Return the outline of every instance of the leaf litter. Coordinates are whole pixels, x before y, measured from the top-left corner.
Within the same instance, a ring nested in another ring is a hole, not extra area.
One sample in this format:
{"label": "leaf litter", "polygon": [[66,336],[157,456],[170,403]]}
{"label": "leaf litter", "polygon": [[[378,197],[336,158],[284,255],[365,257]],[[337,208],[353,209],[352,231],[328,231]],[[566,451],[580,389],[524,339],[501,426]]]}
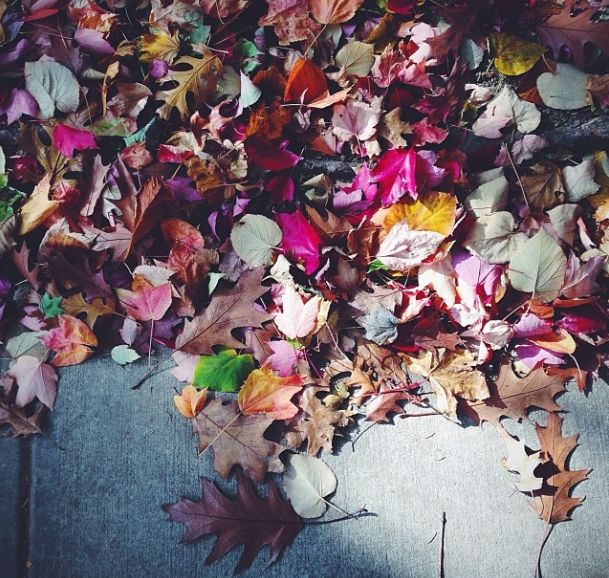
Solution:
{"label": "leaf litter", "polygon": [[[567,519],[583,499],[570,494],[589,470],[569,471],[566,461],[578,437],[564,438],[556,397],[573,378],[582,392],[608,361],[609,164],[605,152],[556,149],[544,137],[540,124],[548,109],[606,111],[609,106],[608,25],[604,4],[572,0],[549,2],[320,1],[167,0],[35,3],[0,3],[0,61],[8,74],[0,91],[0,127],[13,137],[0,143],[0,327],[18,324],[26,333],[3,340],[8,362],[0,381],[0,424],[9,438],[43,433],[40,419],[56,402],[58,368],[84,362],[98,350],[108,350],[116,364],[152,362],[155,347],[164,346],[171,352],[149,368],[135,388],[172,356],[177,365],[171,372],[186,385],[174,401],[199,438],[199,452],[214,451],[214,467],[223,479],[236,470],[238,495],[231,501],[205,478],[200,502],[181,498],[163,509],[188,528],[184,542],[212,532],[219,537],[206,562],[218,560],[239,543],[246,546],[235,571],[249,567],[264,545],[270,545],[271,564],[305,526],[304,518],[322,516],[336,477],[318,457],[362,422],[385,423],[400,417],[436,415],[492,424],[507,442],[505,468],[521,476],[515,487],[531,497],[530,504],[548,528]],[[508,421],[533,423],[541,449],[535,452],[505,429]],[[282,499],[275,481],[267,481],[268,499],[259,499],[247,478],[263,484],[273,473],[284,477],[283,487],[292,502]],[[354,177],[335,177],[324,162],[337,157],[353,167]],[[462,145],[470,132],[487,141],[476,149]],[[528,415],[534,407],[549,415],[545,427]],[[307,163],[318,172],[303,183]],[[443,574],[444,514],[439,567]]]}

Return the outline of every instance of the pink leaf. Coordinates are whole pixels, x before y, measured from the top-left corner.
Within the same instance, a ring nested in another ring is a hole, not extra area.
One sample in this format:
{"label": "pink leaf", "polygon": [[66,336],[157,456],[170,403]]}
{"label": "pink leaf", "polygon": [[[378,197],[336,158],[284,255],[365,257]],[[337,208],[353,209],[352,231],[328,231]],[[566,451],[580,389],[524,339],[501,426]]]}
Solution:
{"label": "pink leaf", "polygon": [[74,150],[99,149],[92,134],[86,131],[60,124],[55,127],[53,134],[53,144],[65,157],[73,157]]}
{"label": "pink leaf", "polygon": [[110,43],[105,40],[101,31],[96,30],[89,28],[82,28],[75,31],[74,37],[77,43],[87,52],[95,54],[106,55],[113,54],[115,50]]}
{"label": "pink leaf", "polygon": [[602,256],[593,257],[583,265],[575,254],[571,252],[568,258],[564,284],[560,294],[569,298],[587,297],[597,292],[601,288],[595,281],[604,264],[606,257]]}
{"label": "pink leaf", "polygon": [[156,286],[151,283],[144,275],[135,274],[132,290],[122,289],[117,289],[116,291],[121,303],[129,315],[136,319],[141,321],[160,320],[164,316],[172,301],[172,288],[171,283],[166,283]]}
{"label": "pink leaf", "polygon": [[391,149],[382,155],[372,172],[372,177],[373,181],[378,183],[381,194],[381,199],[383,206],[387,207],[395,203],[406,193],[416,199],[418,195],[415,173],[417,160],[417,156],[414,150]]}
{"label": "pink leaf", "polygon": [[52,409],[55,401],[57,390],[56,383],[58,378],[54,369],[48,364],[42,362],[34,356],[22,355],[17,360],[6,373],[17,382],[18,389],[15,403],[18,408],[22,408],[30,403],[37,398],[46,406]]}
{"label": "pink leaf", "polygon": [[552,332],[552,324],[547,321],[543,320],[531,313],[525,313],[513,327],[514,335],[515,338],[525,338],[538,336],[550,333]]}
{"label": "pink leaf", "polygon": [[268,347],[274,352],[267,358],[266,363],[270,365],[272,369],[278,373],[280,377],[287,377],[293,374],[293,370],[299,359],[303,358],[302,351],[295,349],[289,342],[282,340],[280,341],[273,341],[267,342]]}
{"label": "pink leaf", "polygon": [[496,288],[501,278],[501,267],[485,263],[476,257],[466,253],[462,253],[453,256],[453,266],[460,284],[463,283],[475,289],[477,293],[485,303],[492,301],[495,293]]}
{"label": "pink leaf", "polygon": [[304,262],[306,274],[311,275],[320,265],[319,248],[322,244],[320,237],[315,231],[311,225],[300,211],[292,213],[277,213],[276,220],[282,230],[283,237],[281,243],[281,248]]}
{"label": "pink leaf", "polygon": [[280,331],[290,339],[296,339],[308,336],[315,328],[320,305],[320,297],[314,297],[305,303],[293,284],[288,284],[283,295],[283,312],[277,315],[274,319],[275,323]]}

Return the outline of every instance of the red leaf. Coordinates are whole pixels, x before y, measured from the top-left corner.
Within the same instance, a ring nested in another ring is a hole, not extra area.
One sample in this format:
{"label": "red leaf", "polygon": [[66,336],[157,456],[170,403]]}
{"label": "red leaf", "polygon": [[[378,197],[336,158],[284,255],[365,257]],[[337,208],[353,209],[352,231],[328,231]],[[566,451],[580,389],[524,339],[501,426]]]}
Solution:
{"label": "red leaf", "polygon": [[58,123],[53,132],[53,145],[66,157],[72,157],[74,154],[74,150],[97,149],[99,148],[96,143],[93,135],[89,132],[64,125]]}
{"label": "red leaf", "polygon": [[59,326],[40,338],[43,344],[58,353],[51,362],[54,367],[74,365],[80,363],[90,357],[93,352],[92,348],[97,346],[98,342],[97,338],[86,324],[75,317],[68,315],[60,315],[58,319],[59,321]]}
{"label": "red leaf", "polygon": [[291,69],[287,82],[284,94],[284,100],[288,102],[292,101],[303,102],[307,104],[315,100],[323,95],[327,92],[327,85],[326,78],[322,70],[311,61],[311,60],[301,57]]}
{"label": "red leaf", "polygon": [[142,275],[135,274],[132,290],[121,289],[117,289],[116,292],[121,303],[129,315],[135,319],[141,321],[160,320],[164,315],[171,304],[172,300],[172,288],[171,283],[165,283],[156,287]]}
{"label": "red leaf", "polygon": [[235,570],[235,574],[249,568],[260,551],[265,546],[269,546],[271,555],[268,565],[276,561],[283,548],[291,544],[304,525],[288,501],[282,499],[277,486],[273,481],[268,483],[268,498],[264,500],[258,497],[253,487],[241,470],[237,470],[237,497],[232,500],[223,495],[211,481],[201,477],[203,497],[197,502],[180,496],[177,502],[163,506],[163,510],[170,515],[170,520],[184,524],[188,527],[181,542],[188,543],[206,534],[215,534],[217,539],[205,563],[210,564],[220,559],[240,543],[245,546]]}

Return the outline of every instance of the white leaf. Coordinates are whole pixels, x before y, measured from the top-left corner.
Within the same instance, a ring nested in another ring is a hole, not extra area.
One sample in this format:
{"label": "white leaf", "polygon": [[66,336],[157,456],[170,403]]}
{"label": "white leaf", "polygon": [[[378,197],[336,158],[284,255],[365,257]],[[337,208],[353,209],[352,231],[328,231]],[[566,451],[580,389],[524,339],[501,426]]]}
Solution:
{"label": "white leaf", "polygon": [[587,159],[578,165],[565,167],[562,173],[566,200],[575,203],[600,190],[600,185],[594,181],[595,173],[595,167],[592,159]]}
{"label": "white leaf", "polygon": [[399,321],[391,312],[381,305],[378,304],[373,307],[368,315],[359,319],[359,323],[366,329],[366,338],[371,341],[379,345],[386,345],[394,341],[398,335],[397,325]]}
{"label": "white leaf", "polygon": [[514,234],[515,222],[513,215],[505,210],[485,216],[480,217],[473,226],[464,242],[465,246],[480,259],[489,263],[496,264],[507,263],[519,244],[527,239],[523,233]]}
{"label": "white leaf", "polygon": [[501,465],[507,470],[519,474],[521,477],[520,481],[513,486],[521,492],[526,493],[541,489],[543,482],[543,478],[534,476],[535,469],[546,460],[542,460],[540,451],[529,454],[526,450],[524,441],[517,441],[507,434],[502,434],[507,444],[507,457],[501,461]]}
{"label": "white leaf", "polygon": [[111,356],[114,361],[120,365],[125,365],[133,362],[140,358],[140,355],[136,351],[132,349],[127,345],[123,344],[124,345],[115,346],[111,351]]}
{"label": "white leaf", "polygon": [[396,271],[406,271],[422,264],[424,260],[435,252],[446,237],[435,231],[411,230],[406,219],[393,226],[380,246],[377,258],[390,269]]}
{"label": "white leaf", "polygon": [[278,329],[286,336],[291,339],[296,339],[306,337],[315,329],[320,307],[321,299],[317,296],[310,299],[305,303],[293,284],[290,284],[286,286],[282,299],[283,307],[283,312],[277,315],[274,319]]}
{"label": "white leaf", "polygon": [[534,301],[548,302],[557,297],[564,282],[565,273],[567,264],[567,258],[558,244],[544,229],[540,229],[538,233],[520,246],[510,260],[508,273],[511,284],[517,291],[531,293]]}
{"label": "white leaf", "polygon": [[40,61],[36,62],[26,62],[25,67],[26,90],[37,100],[43,120],[53,118],[56,109],[62,112],[73,112],[78,109],[80,94],[80,87],[76,78],[70,70],[57,62],[47,61]]}
{"label": "white leaf", "polygon": [[336,490],[337,483],[336,476],[330,468],[321,460],[309,455],[292,454],[288,456],[283,479],[283,485],[293,507],[299,516],[306,518],[315,518],[324,514],[328,505],[324,498]]}
{"label": "white leaf", "polygon": [[234,249],[238,256],[250,267],[254,268],[264,265],[269,265],[271,262],[273,251],[279,244],[282,238],[282,232],[278,225],[272,220],[261,215],[248,214],[235,224],[231,233],[231,241]]}
{"label": "white leaf", "polygon": [[547,72],[540,75],[537,79],[537,89],[545,105],[560,110],[573,110],[585,107],[589,105],[588,94],[586,87],[586,82],[589,75],[569,64],[561,63],[556,64],[556,73]]}
{"label": "white leaf", "polygon": [[523,138],[515,142],[512,147],[512,160],[517,166],[526,160],[533,158],[534,154],[549,146],[548,141],[542,137],[537,135],[524,135]]}
{"label": "white leaf", "polygon": [[453,268],[450,254],[447,258],[429,265],[422,265],[419,270],[418,277],[419,287],[424,288],[428,287],[432,288],[448,307],[452,307],[455,303],[456,299],[456,288]]}
{"label": "white leaf", "polygon": [[3,151],[2,147],[0,147],[0,175],[2,175],[6,173],[6,162],[5,155]]}
{"label": "white leaf", "polygon": [[551,223],[558,236],[569,245],[573,245],[575,239],[575,235],[577,231],[577,220],[581,214],[582,210],[579,205],[566,203],[557,206],[547,211]]}
{"label": "white leaf", "polygon": [[344,68],[349,76],[357,76],[364,77],[368,75],[371,70],[375,60],[373,50],[373,45],[358,41],[354,41],[347,44],[340,49],[336,55],[335,60],[336,65],[340,68]]}
{"label": "white leaf", "polygon": [[241,81],[241,92],[240,101],[241,105],[245,108],[249,107],[256,103],[259,99],[261,95],[261,91],[250,79],[250,78],[241,71],[240,75]]}
{"label": "white leaf", "polygon": [[481,185],[476,189],[465,199],[464,204],[465,208],[475,216],[480,217],[485,216],[505,208],[507,204],[509,185],[508,180],[502,175]]}
{"label": "white leaf", "polygon": [[[498,138],[502,136],[498,129],[514,124],[521,133],[530,133],[538,127],[541,120],[541,114],[534,104],[521,100],[511,87],[505,86],[497,96],[488,104],[486,109],[473,125],[473,130],[476,135],[488,138]],[[495,136],[488,136],[489,132]],[[508,121],[504,122],[507,117]]]}
{"label": "white leaf", "polygon": [[376,132],[376,127],[380,121],[381,110],[375,108],[369,104],[349,99],[345,105],[339,104],[335,107],[332,119],[333,128],[333,132],[341,141],[348,141],[352,138],[356,138],[362,141],[372,138]]}

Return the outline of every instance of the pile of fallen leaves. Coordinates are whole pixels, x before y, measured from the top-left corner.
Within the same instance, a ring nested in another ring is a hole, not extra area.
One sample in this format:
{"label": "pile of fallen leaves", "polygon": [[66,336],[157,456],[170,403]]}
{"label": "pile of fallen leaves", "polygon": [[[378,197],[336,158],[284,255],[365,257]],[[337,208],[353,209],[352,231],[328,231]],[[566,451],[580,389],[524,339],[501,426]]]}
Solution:
{"label": "pile of fallen leaves", "polygon": [[[187,524],[186,542],[209,532],[220,536],[207,561],[215,561],[239,543],[246,544],[237,571],[249,566],[263,545],[270,545],[273,562],[304,526],[303,519],[322,516],[337,481],[316,455],[362,421],[387,422],[398,416],[439,414],[494,425],[509,444],[505,467],[522,475],[517,486],[548,526],[567,519],[580,500],[569,493],[588,471],[569,471],[565,462],[577,439],[562,437],[556,397],[573,378],[581,391],[608,361],[609,158],[604,150],[570,150],[545,140],[542,120],[549,110],[584,112],[589,119],[601,118],[609,105],[609,18],[606,1],[546,0],[425,1],[403,0],[99,0],[0,0],[0,227],[2,326],[18,323],[26,330],[3,343],[10,362],[0,381],[0,423],[10,437],[40,433],[43,413],[54,406],[58,368],[80,363],[103,347],[119,365],[146,358],[150,374],[173,356],[175,378],[187,384],[175,401],[179,411],[192,421],[201,452],[212,449],[216,472],[225,479],[237,467],[238,497],[231,501],[204,479],[203,499],[164,506],[173,520]],[[536,425],[540,448],[536,453],[504,429],[505,420],[528,421],[531,407],[548,411],[547,426]],[[286,500],[270,481],[267,500],[259,500],[247,478],[262,484],[270,473],[282,473]],[[171,351],[157,361],[159,344]]]}

